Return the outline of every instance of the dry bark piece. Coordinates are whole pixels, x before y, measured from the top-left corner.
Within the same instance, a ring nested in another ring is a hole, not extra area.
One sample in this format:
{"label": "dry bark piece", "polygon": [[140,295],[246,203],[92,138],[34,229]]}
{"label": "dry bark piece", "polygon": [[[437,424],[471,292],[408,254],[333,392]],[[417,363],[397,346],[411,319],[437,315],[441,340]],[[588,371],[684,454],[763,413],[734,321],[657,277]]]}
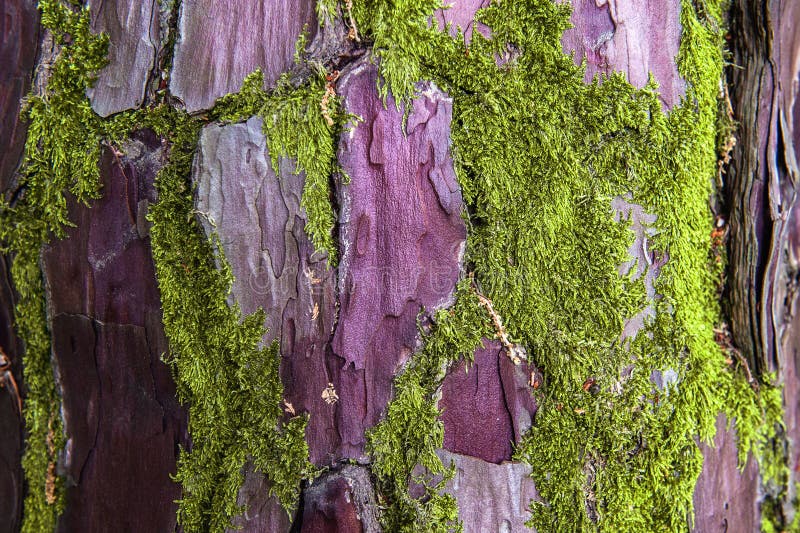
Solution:
{"label": "dry bark piece", "polygon": [[144,101],[148,78],[154,66],[159,38],[159,2],[152,0],[90,0],[92,31],[96,33],[106,33],[109,37],[108,65],[100,71],[94,87],[87,92],[93,108],[100,116],[106,116],[129,109],[138,108]]}
{"label": "dry bark piece", "polygon": [[299,531],[305,533],[377,533],[382,531],[378,521],[378,514],[374,488],[371,483],[369,471],[366,467],[358,465],[345,465],[341,468],[329,472],[316,479],[303,492],[303,509]]}

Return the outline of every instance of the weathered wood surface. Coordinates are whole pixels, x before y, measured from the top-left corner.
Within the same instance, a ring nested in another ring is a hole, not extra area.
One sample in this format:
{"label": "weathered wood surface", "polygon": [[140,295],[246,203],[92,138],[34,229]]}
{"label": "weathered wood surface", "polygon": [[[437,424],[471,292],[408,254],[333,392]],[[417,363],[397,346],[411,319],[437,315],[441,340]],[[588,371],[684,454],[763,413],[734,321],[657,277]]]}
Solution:
{"label": "weathered wood surface", "polygon": [[267,86],[273,85],[280,75],[292,65],[296,41],[306,26],[311,40],[317,28],[314,9],[315,2],[311,0],[238,0],[227,2],[212,0],[184,0],[181,5],[178,33],[170,85],[173,94],[182,100],[190,112],[210,108],[216,99],[228,93],[238,91],[245,76],[261,67]]}
{"label": "weathered wood surface", "polygon": [[147,205],[155,200],[153,178],[163,163],[161,140],[149,131],[137,133],[124,147],[126,155],[121,158],[106,148],[100,163],[105,195],[88,207],[69,200],[70,219],[76,223],[65,239],[52,242],[43,252],[42,261],[45,276],[53,354],[62,396],[67,445],[62,459],[67,483],[67,506],[59,522],[59,531],[173,531],[181,488],[169,478],[175,472],[179,444],[187,446],[185,410],[178,404],[170,370],[160,359],[168,350],[161,322],[160,302],[148,238]]}
{"label": "weathered wood surface", "polygon": [[[796,196],[799,175],[797,162],[800,145],[800,104],[797,97],[800,71],[800,34],[796,22],[800,17],[800,5],[795,2],[777,0],[761,3],[738,0],[733,3],[731,14],[731,33],[737,37],[731,45],[734,64],[747,67],[730,69],[731,97],[734,117],[737,121],[736,144],[725,180],[730,222],[728,291],[730,302],[731,327],[735,343],[749,362],[753,371],[760,373],[777,372],[777,382],[784,384],[784,403],[787,413],[785,434],[776,436],[778,446],[800,442],[800,430],[796,406],[800,404],[798,385],[798,364],[800,360],[800,328],[797,317],[798,255],[798,220]],[[790,520],[795,512],[792,503],[800,469],[800,445],[789,445],[790,489],[782,502],[784,515]]]}

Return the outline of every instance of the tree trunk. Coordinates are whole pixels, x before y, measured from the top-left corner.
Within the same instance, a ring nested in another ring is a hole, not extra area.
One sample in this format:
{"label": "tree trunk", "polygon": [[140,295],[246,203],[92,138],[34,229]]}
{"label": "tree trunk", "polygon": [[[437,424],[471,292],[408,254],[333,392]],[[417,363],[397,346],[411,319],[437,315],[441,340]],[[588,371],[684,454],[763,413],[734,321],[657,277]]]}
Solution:
{"label": "tree trunk", "polygon": [[9,365],[0,380],[0,531],[453,531],[593,530],[796,531],[799,480],[800,216],[795,212],[800,116],[794,117],[800,72],[800,5],[787,0],[718,2],[596,0],[500,2],[485,0],[374,2],[369,0],[89,1],[85,8],[57,1],[8,0],[0,6],[3,34],[0,44],[0,239],[0,347]]}

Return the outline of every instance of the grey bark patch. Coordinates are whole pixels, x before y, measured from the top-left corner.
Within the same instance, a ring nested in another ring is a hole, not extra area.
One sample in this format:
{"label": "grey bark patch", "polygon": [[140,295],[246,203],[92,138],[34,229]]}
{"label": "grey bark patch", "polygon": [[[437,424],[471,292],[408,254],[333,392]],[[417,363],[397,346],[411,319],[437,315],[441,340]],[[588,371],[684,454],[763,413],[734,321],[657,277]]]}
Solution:
{"label": "grey bark patch", "polygon": [[93,109],[101,116],[106,116],[129,109],[139,108],[144,101],[147,82],[155,61],[156,49],[159,42],[159,8],[156,0],[90,0],[92,31],[96,33],[106,32],[109,36],[109,64],[100,72],[95,86],[87,91]]}
{"label": "grey bark patch", "polygon": [[465,533],[473,533],[495,531],[533,531],[524,524],[531,516],[529,509],[532,500],[541,500],[530,476],[529,466],[520,463],[504,462],[500,464],[494,464],[475,458],[440,450],[437,453],[446,466],[452,463],[456,469],[455,477],[446,483],[445,491],[455,496],[459,507],[459,517],[462,522]]}
{"label": "grey bark patch", "polygon": [[574,0],[571,20],[573,27],[563,32],[562,43],[565,53],[575,53],[575,63],[580,64],[585,58],[587,62],[585,81],[590,82],[598,74],[609,74],[615,70],[624,73],[631,84],[640,88],[647,84],[651,72],[659,84],[659,95],[664,109],[670,109],[679,103],[686,90],[686,84],[678,72],[676,61],[680,45],[681,33],[679,1],[667,2],[655,0]]}
{"label": "grey bark patch", "polygon": [[225,126],[211,125],[202,130],[192,178],[197,185],[195,202],[198,218],[208,234],[217,233],[234,277],[230,303],[236,302],[246,315],[260,308],[265,309],[267,333],[264,342],[280,341],[281,375],[286,400],[297,414],[307,413],[311,416],[306,431],[312,463],[326,464],[339,458],[340,430],[336,423],[337,406],[325,402],[321,394],[331,382],[335,390],[340,389],[339,378],[328,371],[328,344],[336,317],[335,296],[335,272],[327,266],[325,258],[319,257],[305,232],[305,213],[300,204],[305,181],[304,174],[297,174],[291,160],[281,160],[278,175],[273,169],[260,118],[254,116],[245,123]]}

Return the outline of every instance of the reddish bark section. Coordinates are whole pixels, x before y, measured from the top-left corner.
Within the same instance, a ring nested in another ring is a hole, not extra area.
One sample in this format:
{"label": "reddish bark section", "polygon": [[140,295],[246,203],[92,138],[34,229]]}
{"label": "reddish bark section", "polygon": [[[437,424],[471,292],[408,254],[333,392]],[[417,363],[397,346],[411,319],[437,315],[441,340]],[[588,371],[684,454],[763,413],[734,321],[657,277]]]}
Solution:
{"label": "reddish bark section", "polygon": [[458,277],[466,230],[461,216],[462,200],[450,153],[449,127],[452,115],[452,101],[433,86],[424,86],[408,117],[407,136],[402,131],[403,113],[389,97],[385,108],[376,90],[377,68],[362,60],[342,76],[338,89],[346,111],[364,118],[353,130],[343,133],[339,145],[339,163],[350,178],[350,184],[339,186],[341,257],[339,272],[339,319],[333,341],[333,350],[340,359],[340,401],[337,405],[337,423],[343,437],[342,452],[345,457],[358,457],[363,451],[365,430],[377,423],[390,398],[393,378],[418,345],[417,317],[423,309],[427,312],[448,302]]}
{"label": "reddish bark section", "polygon": [[19,122],[20,100],[29,90],[38,47],[38,12],[34,1],[28,0],[4,0],[0,5],[0,83],[0,192],[5,191],[9,185],[9,181],[21,158],[27,129],[24,123]]}
{"label": "reddish bark section", "polygon": [[744,470],[740,472],[738,468],[738,455],[735,430],[726,430],[727,421],[721,413],[717,420],[717,432],[713,447],[703,444],[699,445],[705,457],[704,467],[697,484],[694,497],[695,513],[694,530],[698,532],[721,533],[732,531],[758,531],[760,526],[759,503],[759,477],[758,468],[753,458],[750,458]]}
{"label": "reddish bark section", "polygon": [[[19,411],[17,398],[7,382],[0,381],[4,386],[0,388],[0,518],[0,533],[13,532],[18,530],[21,521],[23,488],[23,474],[20,461],[23,449],[22,428],[22,419]],[[15,302],[15,296],[11,285],[5,257],[0,256],[0,347],[12,363],[11,372],[20,388],[22,346],[13,329],[13,309]],[[0,380],[4,380],[2,375]]]}
{"label": "reddish bark section", "polygon": [[302,513],[299,530],[302,533],[372,533],[381,531],[377,518],[377,510],[372,487],[367,469],[361,466],[347,465],[340,470],[327,473],[318,479],[304,491]]}
{"label": "reddish bark section", "polygon": [[[19,119],[20,99],[29,91],[37,50],[39,27],[35,2],[28,0],[6,0],[0,3],[0,194],[4,194],[12,185],[12,178],[22,156],[27,128]],[[23,474],[20,463],[22,452],[22,422],[18,407],[18,400],[9,384],[0,388],[0,533],[17,531],[21,522],[23,491]],[[0,347],[12,363],[11,374],[19,387],[23,388],[21,363],[22,347],[13,329],[13,310],[15,303],[15,295],[8,270],[7,258],[0,255]]]}
{"label": "reddish bark section", "polygon": [[176,470],[178,444],[187,442],[185,414],[178,404],[170,371],[160,358],[168,349],[161,322],[160,304],[145,218],[148,203],[156,200],[152,181],[162,162],[160,140],[149,132],[140,132],[124,147],[128,155],[121,160],[106,149],[100,162],[104,196],[90,208],[69,200],[70,219],[76,223],[65,239],[54,241],[42,252],[54,355],[63,397],[63,412],[68,440],[63,463],[67,480],[67,507],[59,522],[59,531],[171,531],[176,525],[176,501],[180,496],[180,487],[169,478]]}
{"label": "reddish bark section", "polygon": [[451,452],[474,457],[496,464],[511,460],[513,445],[519,442],[522,435],[530,426],[536,407],[529,381],[532,369],[526,364],[514,365],[499,342],[484,340],[484,346],[475,351],[473,364],[462,362],[450,370],[443,384],[439,408],[443,410],[442,419],[445,429],[444,448]]}
{"label": "reddish bark section", "polygon": [[748,359],[754,372],[778,371],[778,382],[783,384],[786,429],[785,434],[776,433],[777,446],[788,445],[788,458],[791,475],[782,507],[785,520],[790,523],[796,512],[792,503],[797,496],[796,487],[800,474],[800,430],[797,411],[800,400],[798,381],[800,342],[797,300],[800,236],[800,216],[797,211],[798,154],[800,150],[800,103],[798,99],[798,76],[800,72],[800,34],[796,22],[800,17],[800,3],[783,0],[773,0],[759,4],[739,0],[732,3],[731,20],[733,63],[749,67],[730,70],[731,100],[737,123],[736,146],[725,180],[730,211],[730,265],[728,280],[732,333],[737,346]]}

